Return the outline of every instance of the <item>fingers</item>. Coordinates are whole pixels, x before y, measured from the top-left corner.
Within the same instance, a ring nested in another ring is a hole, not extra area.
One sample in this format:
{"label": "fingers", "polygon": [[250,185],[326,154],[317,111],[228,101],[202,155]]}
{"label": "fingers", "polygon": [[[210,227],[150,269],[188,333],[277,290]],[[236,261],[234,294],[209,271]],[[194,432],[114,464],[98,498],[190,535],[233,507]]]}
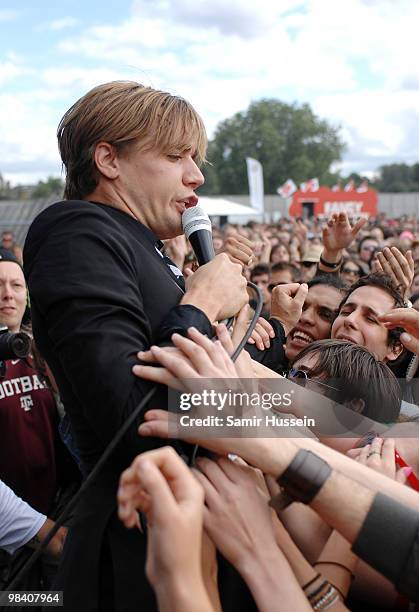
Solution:
{"label": "fingers", "polygon": [[177,390],[182,390],[183,386],[180,380],[172,375],[167,369],[159,367],[137,365],[133,365],[132,371],[136,377],[147,380],[151,382],[162,384]]}
{"label": "fingers", "polygon": [[[178,359],[175,355],[157,346],[152,346],[151,350],[156,360],[174,376],[179,379],[195,378],[197,374],[194,364],[189,361],[188,362],[182,359]],[[175,343],[180,335],[174,333],[171,340]],[[177,346],[183,353],[187,355],[182,344],[179,343]]]}
{"label": "fingers", "polygon": [[355,239],[356,236],[362,228],[366,225],[368,221],[366,218],[362,218],[356,223],[352,229],[352,234]]}
{"label": "fingers", "polygon": [[[148,414],[156,411],[149,411],[145,416],[145,421],[139,426],[138,431],[139,435],[145,437],[153,437],[166,439],[169,438],[169,416],[167,412],[165,412],[166,418],[162,419],[160,418],[155,420]],[[163,410],[158,412],[164,412]]]}
{"label": "fingers", "polygon": [[188,335],[193,342],[190,341],[182,336],[178,335],[172,340],[177,344],[179,348],[183,347],[184,352],[193,360],[192,362],[201,374],[205,375],[210,375],[209,366],[214,366],[217,368],[224,369],[226,363],[225,356],[229,357],[229,355],[224,355],[225,351],[219,341],[214,342],[195,328],[193,327],[188,329]]}
{"label": "fingers", "polygon": [[395,470],[395,443],[394,439],[388,438],[383,441],[381,449],[381,454],[382,460],[385,465],[387,474],[388,473]]}
{"label": "fingers", "polygon": [[200,456],[197,460],[196,464],[199,469],[206,477],[214,487],[216,491],[222,494],[231,492],[232,481],[226,473],[217,462],[211,460]]}
{"label": "fingers", "polygon": [[190,269],[189,267],[184,270],[184,275],[186,279],[190,277],[194,274],[194,272],[191,267]]}
{"label": "fingers", "polygon": [[360,452],[357,458],[357,461],[362,464],[365,465],[367,464],[367,458],[370,451],[371,446],[369,443],[360,449]]}
{"label": "fingers", "polygon": [[419,337],[419,314],[414,308],[398,308],[379,316],[378,318],[383,325],[388,329],[392,329],[396,327],[402,327],[407,331],[407,336],[403,334],[405,341],[409,343],[411,340],[408,336],[412,336],[416,341]]}
{"label": "fingers", "polygon": [[397,278],[393,269],[392,264],[389,260],[390,254],[389,255],[386,248],[383,252],[378,252],[376,255],[377,260],[380,264],[383,271],[386,274],[397,284],[399,282]]}
{"label": "fingers", "polygon": [[[270,347],[270,339],[273,339],[275,337],[275,333],[274,329],[270,323],[265,319],[263,317],[259,317],[258,321],[253,331],[251,336],[248,341],[251,344],[255,344],[259,350],[263,350]],[[244,333],[240,336],[243,337]]]}
{"label": "fingers", "polygon": [[[414,264],[412,269],[409,260],[413,263],[413,259],[410,251],[405,255],[399,251],[396,247],[392,247],[391,250],[392,253],[402,270],[405,277],[409,278],[412,274],[413,276]],[[407,255],[410,255],[410,258],[408,259]]]}
{"label": "fingers", "polygon": [[264,328],[258,321],[253,331],[251,336],[259,350],[263,350],[270,347],[270,338],[268,332]]}
{"label": "fingers", "polygon": [[355,448],[351,449],[346,452],[346,455],[354,460],[358,458],[360,454],[363,447],[359,448]]}
{"label": "fingers", "polygon": [[306,283],[302,283],[299,287],[297,291],[293,302],[301,308],[303,307],[306,298],[308,293],[308,286]]}
{"label": "fingers", "polygon": [[379,273],[384,273],[384,271],[378,259],[376,258],[372,261],[371,266],[371,268],[372,272]]}
{"label": "fingers", "polygon": [[122,473],[120,480],[120,485],[118,493],[118,511],[122,521],[131,515],[138,500],[134,494],[135,488],[142,489],[149,495],[149,502],[154,521],[165,520],[170,511],[174,509],[177,503],[202,503],[203,493],[201,488],[191,474],[183,461],[171,447],[164,447],[138,455],[129,468]]}
{"label": "fingers", "polygon": [[297,283],[288,283],[290,284],[279,285],[275,287],[274,288],[272,292],[272,296],[274,296],[274,294],[284,294],[288,296],[293,297],[297,292],[301,284]]}
{"label": "fingers", "polygon": [[395,247],[390,248],[392,249],[386,248],[381,252],[377,253],[377,258],[386,274],[387,274],[395,281],[397,285],[401,285],[405,288],[409,287],[411,282],[411,271],[407,260],[403,254]]}
{"label": "fingers", "polygon": [[395,326],[405,327],[406,325],[411,326],[417,326],[419,331],[419,313],[415,309],[409,308],[396,308],[384,314],[378,316],[378,318],[386,327],[388,323]]}
{"label": "fingers", "polygon": [[248,327],[248,320],[250,309],[249,305],[247,303],[239,312],[237,316],[234,324],[233,331],[231,336],[227,333],[228,338],[230,341],[229,343],[227,339],[222,328],[220,329],[222,337],[219,335],[218,330],[219,326],[216,327],[216,332],[219,339],[226,351],[231,355],[233,351],[238,345],[242,339],[246,332]]}
{"label": "fingers", "polygon": [[217,490],[209,479],[198,469],[192,468],[192,472],[197,481],[203,489],[205,502],[209,509],[214,508],[219,500],[219,494]]}
{"label": "fingers", "polygon": [[411,250],[408,250],[405,255],[408,265],[412,275],[412,279],[413,281],[414,271],[415,265],[413,257],[412,252]]}
{"label": "fingers", "polygon": [[408,350],[416,354],[417,355],[419,355],[419,341],[418,339],[413,337],[409,334],[405,332],[403,332],[400,336],[400,340],[404,347]]}
{"label": "fingers", "polygon": [[400,483],[403,484],[407,484],[408,478],[409,475],[412,474],[413,470],[411,467],[403,467],[397,470],[395,480]]}
{"label": "fingers", "polygon": [[254,246],[252,242],[243,236],[238,235],[236,236],[231,236],[226,239],[224,246],[222,250],[227,253],[234,263],[239,263],[243,265],[250,265],[253,256],[254,250]]}
{"label": "fingers", "polygon": [[269,322],[269,321],[262,317],[259,317],[258,322],[265,330],[268,334],[270,338],[274,338],[275,337],[275,333],[274,329],[270,323]]}

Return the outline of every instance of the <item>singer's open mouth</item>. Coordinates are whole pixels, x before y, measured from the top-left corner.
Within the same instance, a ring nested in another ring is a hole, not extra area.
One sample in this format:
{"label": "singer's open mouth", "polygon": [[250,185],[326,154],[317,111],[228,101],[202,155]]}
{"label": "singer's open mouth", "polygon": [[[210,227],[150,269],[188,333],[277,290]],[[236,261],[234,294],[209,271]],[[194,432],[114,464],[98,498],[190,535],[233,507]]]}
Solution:
{"label": "singer's open mouth", "polygon": [[179,212],[183,213],[186,209],[194,207],[198,204],[198,197],[194,195],[187,198],[181,200],[177,200],[177,205],[178,203],[181,207],[181,211]]}
{"label": "singer's open mouth", "polygon": [[190,208],[196,206],[198,203],[198,197],[194,195],[185,200],[185,202],[184,200],[186,208]]}

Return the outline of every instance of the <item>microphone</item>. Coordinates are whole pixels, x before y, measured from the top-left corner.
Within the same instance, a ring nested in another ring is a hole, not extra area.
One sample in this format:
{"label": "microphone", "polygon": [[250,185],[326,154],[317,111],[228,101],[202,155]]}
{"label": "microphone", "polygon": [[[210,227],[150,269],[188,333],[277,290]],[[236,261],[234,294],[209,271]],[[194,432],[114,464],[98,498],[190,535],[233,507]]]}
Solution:
{"label": "microphone", "polygon": [[202,207],[196,205],[185,210],[182,215],[182,226],[186,237],[190,242],[197,259],[199,266],[204,265],[213,259],[215,255],[212,239],[212,226],[208,215]]}

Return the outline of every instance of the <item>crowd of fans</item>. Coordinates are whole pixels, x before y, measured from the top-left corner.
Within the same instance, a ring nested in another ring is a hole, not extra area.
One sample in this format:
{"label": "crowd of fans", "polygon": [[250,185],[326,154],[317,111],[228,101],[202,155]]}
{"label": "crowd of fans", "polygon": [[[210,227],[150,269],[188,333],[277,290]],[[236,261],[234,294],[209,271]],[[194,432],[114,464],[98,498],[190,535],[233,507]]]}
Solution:
{"label": "crowd of fans", "polygon": [[[135,376],[187,390],[187,379],[277,379],[308,392],[292,407],[293,416],[316,416],[316,426],[285,438],[189,438],[212,452],[198,458],[192,471],[169,446],[141,454],[121,476],[118,498],[120,518],[128,528],[148,529],[147,573],[161,610],[208,611],[221,610],[217,587],[216,550],[235,567],[248,586],[259,610],[340,610],[409,609],[419,597],[418,551],[419,543],[419,400],[418,372],[419,336],[419,229],[415,218],[351,220],[343,213],[324,221],[317,219],[282,219],[276,224],[254,223],[213,228],[214,249],[243,266],[243,274],[261,289],[264,309],[246,346],[234,364],[230,358],[238,339],[243,336],[256,306],[255,294],[249,289],[250,306],[241,310],[230,336],[223,324],[216,328],[217,343],[192,329],[188,338],[173,336],[174,348],[150,347],[133,371]],[[78,465],[77,444],[50,370],[35,349],[26,359],[0,357],[6,365],[0,384],[0,422],[3,436],[0,454],[0,586],[5,589],[33,545],[39,546],[66,499],[77,489],[82,478]],[[0,255],[0,322],[11,332],[30,331],[30,309],[22,267],[22,252],[9,231],[3,233]],[[287,507],[276,480],[288,494],[286,479],[280,479],[299,460],[309,462],[308,450],[330,470],[306,499],[291,495]],[[323,422],[329,402],[336,402],[373,423],[365,436],[324,434]],[[58,531],[38,563],[25,578],[24,588],[50,589],[69,523]],[[189,280],[196,268],[193,251],[183,235],[165,242],[165,253]],[[146,413],[139,435],[168,437],[169,413],[153,410]],[[147,520],[139,522],[139,510]]]}

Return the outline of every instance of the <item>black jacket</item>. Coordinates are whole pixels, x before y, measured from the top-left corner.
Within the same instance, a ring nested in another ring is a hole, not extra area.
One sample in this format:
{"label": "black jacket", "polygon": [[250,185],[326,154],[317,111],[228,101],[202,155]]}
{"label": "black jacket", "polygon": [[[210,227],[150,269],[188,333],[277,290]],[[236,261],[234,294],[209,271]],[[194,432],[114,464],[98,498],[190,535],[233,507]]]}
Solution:
{"label": "black jacket", "polygon": [[[150,384],[135,377],[130,368],[137,362],[136,353],[152,344],[167,342],[174,330],[184,332],[191,324],[210,336],[211,325],[204,313],[191,306],[178,306],[183,290],[156,248],[157,241],[152,232],[129,216],[108,206],[84,201],[64,201],[52,205],[37,217],[29,230],[24,249],[25,271],[30,293],[34,334],[37,345],[56,378],[65,407],[71,421],[86,473],[90,471],[119,428],[151,388]],[[134,609],[155,610],[154,595],[144,576],[145,545],[139,530],[126,530],[115,516],[116,492],[119,475],[138,453],[165,443],[155,439],[139,438],[136,422],[113,454],[98,479],[80,502],[66,544],[56,587],[64,590],[65,609],[78,612],[111,609],[130,612]],[[167,389],[161,388],[149,407],[164,407],[167,403]],[[108,603],[114,597],[115,607]]]}

